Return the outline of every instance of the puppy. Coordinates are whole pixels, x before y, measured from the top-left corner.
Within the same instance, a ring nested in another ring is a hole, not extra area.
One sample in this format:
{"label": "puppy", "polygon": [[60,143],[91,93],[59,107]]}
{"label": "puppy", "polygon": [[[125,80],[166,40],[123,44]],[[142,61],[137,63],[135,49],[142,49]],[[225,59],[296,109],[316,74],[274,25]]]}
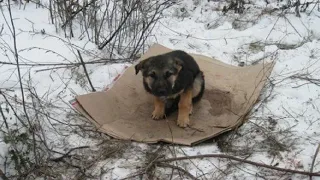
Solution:
{"label": "puppy", "polygon": [[146,91],[154,96],[154,110],[152,113],[152,118],[156,120],[164,118],[178,109],[177,125],[181,127],[186,127],[191,124],[188,116],[192,114],[193,104],[199,101],[203,97],[205,86],[205,80],[203,74],[194,58],[187,53],[181,50],[175,50],[173,51],[159,55],[150,57],[138,63],[135,67],[135,72],[136,76],[141,70],[143,78],[143,86]]}

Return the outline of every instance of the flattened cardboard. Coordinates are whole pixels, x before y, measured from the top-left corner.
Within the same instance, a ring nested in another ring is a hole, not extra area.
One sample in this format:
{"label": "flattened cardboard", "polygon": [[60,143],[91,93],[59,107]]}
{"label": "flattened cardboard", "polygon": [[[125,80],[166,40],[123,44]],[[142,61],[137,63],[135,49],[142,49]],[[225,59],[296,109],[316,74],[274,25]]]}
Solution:
{"label": "flattened cardboard", "polygon": [[[151,115],[153,108],[153,99],[151,95],[147,94],[143,88],[141,73],[135,75],[134,66],[129,67],[106,92],[96,92],[77,96],[74,107],[96,126],[99,131],[107,134],[115,138],[148,143],[155,143],[161,141],[183,145],[193,145],[223,133],[229,131],[242,124],[246,114],[250,111],[257,100],[260,93],[265,83],[273,68],[274,63],[260,64],[252,66],[239,67],[226,64],[215,59],[202,55],[189,53],[198,63],[205,76],[206,86],[205,92],[202,100],[193,107],[193,113],[190,117],[191,123],[191,127],[183,129],[176,125],[177,112],[162,120],[152,120]],[[158,44],[154,44],[139,60],[143,60],[151,56],[168,52],[173,50]]]}

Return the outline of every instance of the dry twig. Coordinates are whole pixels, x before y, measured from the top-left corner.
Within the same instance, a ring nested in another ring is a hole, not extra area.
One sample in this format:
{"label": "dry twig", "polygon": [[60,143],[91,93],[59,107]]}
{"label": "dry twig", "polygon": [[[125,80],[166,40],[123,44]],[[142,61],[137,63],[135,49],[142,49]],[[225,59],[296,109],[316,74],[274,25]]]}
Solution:
{"label": "dry twig", "polygon": [[9,180],[7,176],[6,178],[6,176],[2,170],[0,168],[0,177],[4,180]]}
{"label": "dry twig", "polygon": [[[319,143],[317,148],[315,152],[315,154],[313,158],[310,170],[311,174],[313,171],[313,170],[315,162],[316,159],[320,149],[320,143]],[[312,174],[310,177],[310,180],[312,180]]]}
{"label": "dry twig", "polygon": [[89,148],[89,146],[79,146],[81,147],[76,147],[69,150],[68,152],[57,158],[54,158],[50,159],[51,161],[58,162],[62,160],[66,157],[68,157],[71,152],[79,149]]}
{"label": "dry twig", "polygon": [[166,167],[174,169],[184,173],[186,175],[193,180],[197,180],[198,179],[186,170],[178,166],[173,165],[165,163],[157,163],[156,165],[160,167],[165,167],[166,169]]}

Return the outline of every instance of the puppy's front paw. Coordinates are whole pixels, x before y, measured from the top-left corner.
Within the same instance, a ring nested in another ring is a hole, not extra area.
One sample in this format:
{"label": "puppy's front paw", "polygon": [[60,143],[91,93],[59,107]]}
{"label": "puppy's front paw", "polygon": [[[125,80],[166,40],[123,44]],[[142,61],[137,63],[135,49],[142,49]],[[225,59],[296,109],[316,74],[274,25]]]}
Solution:
{"label": "puppy's front paw", "polygon": [[157,120],[165,118],[165,114],[164,110],[160,109],[155,109],[152,114],[152,118],[155,120]]}
{"label": "puppy's front paw", "polygon": [[184,128],[190,125],[190,121],[188,116],[179,116],[177,120],[177,125],[180,127]]}
{"label": "puppy's front paw", "polygon": [[192,115],[193,113],[193,106],[191,105],[189,113],[189,115]]}

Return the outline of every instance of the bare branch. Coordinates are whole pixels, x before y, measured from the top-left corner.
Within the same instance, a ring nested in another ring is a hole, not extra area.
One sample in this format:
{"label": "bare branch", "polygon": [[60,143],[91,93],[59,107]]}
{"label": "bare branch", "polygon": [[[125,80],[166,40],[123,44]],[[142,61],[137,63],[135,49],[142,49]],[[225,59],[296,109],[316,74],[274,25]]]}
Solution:
{"label": "bare branch", "polygon": [[108,39],[100,45],[99,44],[98,49],[100,49],[100,50],[104,48],[117,34],[121,29],[124,24],[125,24],[127,20],[130,16],[133,11],[138,7],[135,6],[139,3],[135,2],[135,3],[132,8],[131,8],[129,12],[128,11],[125,17],[122,21],[120,25],[118,27],[109,38],[110,39]]}
{"label": "bare branch", "polygon": [[4,180],[9,180],[7,176],[6,178],[6,176],[2,170],[0,168],[0,177]]}
{"label": "bare branch", "polygon": [[92,1],[79,9],[75,12],[73,12],[71,17],[70,17],[63,23],[61,27],[64,28],[65,28],[65,26],[73,20],[75,16],[89,6],[96,2],[96,0],[92,0]]}
{"label": "bare branch", "polygon": [[27,111],[25,104],[25,97],[23,88],[21,72],[20,73],[19,58],[17,48],[16,35],[15,26],[13,20],[11,9],[10,0],[8,0],[8,9],[10,17],[11,24],[12,30],[12,34],[14,45],[14,54],[16,62],[17,69],[18,71],[18,75],[20,86],[21,93],[23,105],[23,109],[26,117],[29,124],[30,126],[31,124]]}
{"label": "bare branch", "polygon": [[277,167],[264,164],[251,161],[228,155],[220,154],[204,154],[206,155],[202,155],[183,157],[170,158],[166,159],[158,160],[155,162],[169,162],[183,160],[189,159],[208,158],[221,158],[233,160],[249,164],[257,166],[275,170],[280,171],[292,173],[301,174],[311,176],[320,176],[320,173],[307,172],[305,171],[294,170],[282,168]]}
{"label": "bare branch", "polygon": [[84,69],[84,71],[88,80],[93,92],[95,92],[96,91],[93,85],[92,84],[91,80],[87,71],[86,66],[81,55],[80,51],[78,50],[77,50],[81,63]]}

